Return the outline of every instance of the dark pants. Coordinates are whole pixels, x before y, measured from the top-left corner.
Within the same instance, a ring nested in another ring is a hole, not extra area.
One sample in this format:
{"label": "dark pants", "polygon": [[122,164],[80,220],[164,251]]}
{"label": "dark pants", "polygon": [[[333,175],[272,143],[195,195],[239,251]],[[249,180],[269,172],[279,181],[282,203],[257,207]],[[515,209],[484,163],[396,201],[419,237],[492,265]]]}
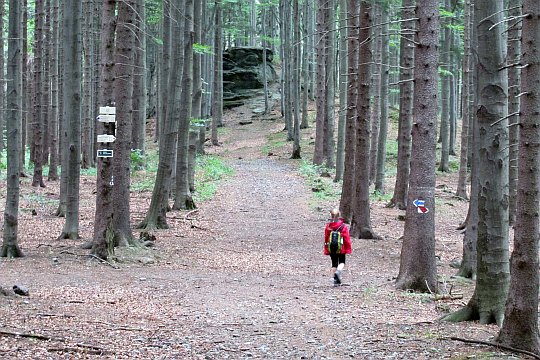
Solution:
{"label": "dark pants", "polygon": [[335,268],[337,267],[339,263],[345,263],[345,258],[346,258],[345,254],[336,254],[332,253],[330,254],[332,265],[332,267]]}

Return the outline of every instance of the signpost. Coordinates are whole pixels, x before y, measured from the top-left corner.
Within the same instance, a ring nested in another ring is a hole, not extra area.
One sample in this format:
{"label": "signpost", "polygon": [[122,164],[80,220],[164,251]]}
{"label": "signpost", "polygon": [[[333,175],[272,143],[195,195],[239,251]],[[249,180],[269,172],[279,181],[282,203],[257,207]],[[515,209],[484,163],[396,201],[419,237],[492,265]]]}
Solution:
{"label": "signpost", "polygon": [[[106,134],[97,135],[97,141],[100,143],[111,143],[115,141],[115,127],[116,119],[115,121],[116,107],[105,106],[107,107],[99,107],[99,116],[97,116],[97,121],[104,123]],[[97,158],[113,158],[113,149],[97,149]]]}
{"label": "signpost", "polygon": [[102,135],[97,135],[97,141],[101,143],[111,143],[115,141],[116,137],[113,135],[104,134]]}
{"label": "signpost", "polygon": [[100,158],[112,158],[113,156],[113,150],[111,149],[101,149],[97,150],[97,157]]}

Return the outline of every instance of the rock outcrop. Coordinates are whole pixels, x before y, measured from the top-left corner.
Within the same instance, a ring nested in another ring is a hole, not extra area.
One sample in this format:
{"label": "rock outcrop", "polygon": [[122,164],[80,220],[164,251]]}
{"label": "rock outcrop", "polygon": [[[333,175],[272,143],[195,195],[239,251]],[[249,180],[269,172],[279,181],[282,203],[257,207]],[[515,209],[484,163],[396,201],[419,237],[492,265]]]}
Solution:
{"label": "rock outcrop", "polygon": [[273,53],[270,49],[266,49],[266,68],[263,62],[263,48],[259,47],[234,47],[223,52],[223,99],[224,107],[231,107],[243,105],[245,99],[262,94],[264,87],[264,75],[266,71],[267,82],[270,83],[277,80],[277,73],[272,65]]}

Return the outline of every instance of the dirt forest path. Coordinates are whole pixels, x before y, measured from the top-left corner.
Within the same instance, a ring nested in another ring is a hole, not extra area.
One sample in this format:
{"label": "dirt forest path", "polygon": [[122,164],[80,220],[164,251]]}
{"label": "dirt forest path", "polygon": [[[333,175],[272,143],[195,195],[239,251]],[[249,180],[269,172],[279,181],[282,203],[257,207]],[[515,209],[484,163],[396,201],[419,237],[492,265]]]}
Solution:
{"label": "dirt forest path", "polygon": [[[429,297],[394,290],[393,278],[398,273],[401,227],[398,210],[386,210],[382,201],[373,204],[374,227],[384,240],[353,240],[353,254],[348,257],[343,286],[334,287],[329,274],[329,259],[322,255],[322,234],[331,203],[313,204],[312,192],[285,151],[271,156],[261,150],[270,134],[282,132],[281,119],[254,119],[251,124],[239,125],[252,117],[251,109],[244,107],[227,114],[220,147],[207,147],[208,153],[222,156],[235,173],[221,183],[213,200],[201,203],[195,212],[173,212],[169,214],[170,229],[156,231],[156,246],[144,252],[117,251],[117,262],[107,265],[98,263],[78,248],[80,241],[53,241],[63,222],[48,215],[34,217],[25,212],[21,221],[25,259],[0,261],[0,286],[23,284],[30,289],[30,297],[0,296],[0,359],[405,359],[457,359],[489,353],[491,359],[517,359],[488,348],[443,339],[453,335],[488,340],[496,333],[496,328],[474,324],[442,324],[435,321],[443,312],[462,306],[463,301],[440,303],[429,301]],[[452,223],[440,222],[438,250],[441,277],[449,279],[453,271],[447,264],[459,253],[459,234]],[[91,237],[92,200],[85,200],[82,221],[83,238]],[[444,220],[459,218],[465,206],[453,203],[445,208]],[[456,284],[456,289],[470,296],[473,287],[465,281]],[[149,193],[135,196],[134,203],[148,202]],[[90,180],[80,198],[91,197],[92,185]],[[134,207],[134,224],[145,212]],[[53,188],[44,194],[56,194]]]}

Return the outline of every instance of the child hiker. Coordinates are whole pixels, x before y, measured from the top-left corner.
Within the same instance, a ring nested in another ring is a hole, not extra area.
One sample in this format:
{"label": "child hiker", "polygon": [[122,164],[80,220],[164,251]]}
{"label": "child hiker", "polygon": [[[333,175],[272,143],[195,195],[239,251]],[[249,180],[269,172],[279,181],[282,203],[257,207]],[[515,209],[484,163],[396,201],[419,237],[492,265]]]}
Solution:
{"label": "child hiker", "polygon": [[335,285],[340,285],[342,281],[342,277],[346,259],[346,254],[350,254],[352,251],[351,241],[348,228],[344,221],[340,216],[340,211],[336,208],[330,211],[331,217],[330,221],[326,225],[325,229],[324,248],[324,255],[330,255],[332,265],[331,272]]}

